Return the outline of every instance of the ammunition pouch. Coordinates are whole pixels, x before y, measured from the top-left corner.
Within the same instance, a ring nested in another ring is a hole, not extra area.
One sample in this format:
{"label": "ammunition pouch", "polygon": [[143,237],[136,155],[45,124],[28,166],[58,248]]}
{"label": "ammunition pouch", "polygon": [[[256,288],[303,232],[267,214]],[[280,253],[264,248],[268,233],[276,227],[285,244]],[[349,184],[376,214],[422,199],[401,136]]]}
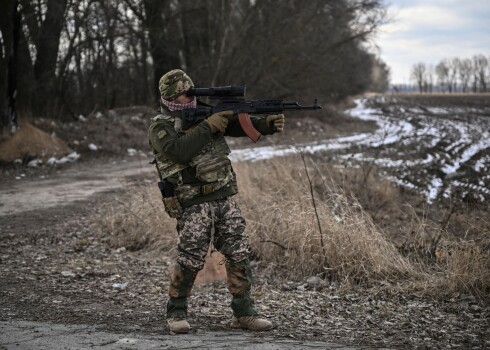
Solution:
{"label": "ammunition pouch", "polygon": [[219,157],[198,163],[195,167],[196,171],[196,179],[202,182],[202,184],[181,184],[176,186],[175,191],[177,197],[181,203],[182,203],[200,196],[205,196],[214,192],[230,184],[230,183],[234,184],[235,175],[232,169],[231,162],[227,157]]}
{"label": "ammunition pouch", "polygon": [[183,210],[177,198],[178,197],[169,197],[167,198],[162,198],[164,204],[165,210],[167,213],[171,218],[175,218],[177,219],[181,217],[183,213]]}
{"label": "ammunition pouch", "polygon": [[160,181],[158,185],[162,195],[162,200],[164,204],[165,210],[171,218],[179,218],[183,215],[183,210],[175,194],[174,186],[170,182],[166,182]]}
{"label": "ammunition pouch", "polygon": [[205,183],[214,183],[218,182],[223,183],[228,183],[232,178],[232,172],[231,161],[227,158],[216,159],[212,159],[212,160],[197,164],[196,169],[196,177],[201,181]]}

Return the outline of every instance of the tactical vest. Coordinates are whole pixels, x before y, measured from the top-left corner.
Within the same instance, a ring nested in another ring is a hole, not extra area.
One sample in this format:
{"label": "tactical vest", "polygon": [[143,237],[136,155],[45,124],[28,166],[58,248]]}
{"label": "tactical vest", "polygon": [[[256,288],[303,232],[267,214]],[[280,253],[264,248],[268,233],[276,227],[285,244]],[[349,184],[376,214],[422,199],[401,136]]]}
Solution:
{"label": "tactical vest", "polygon": [[[176,196],[181,204],[193,198],[210,194],[228,185],[232,185],[234,189],[234,193],[237,193],[236,182],[236,178],[231,165],[231,162],[228,157],[231,151],[223,135],[216,135],[201,151],[201,152],[190,160],[188,164],[179,164],[167,158],[162,153],[154,152],[157,168],[162,181],[166,180],[173,175],[177,175],[178,181],[174,184]],[[182,181],[181,171],[189,167],[195,168],[196,178],[203,184],[184,184]],[[173,124],[176,132],[180,133],[180,118],[176,116],[158,115],[152,121],[164,120]]]}

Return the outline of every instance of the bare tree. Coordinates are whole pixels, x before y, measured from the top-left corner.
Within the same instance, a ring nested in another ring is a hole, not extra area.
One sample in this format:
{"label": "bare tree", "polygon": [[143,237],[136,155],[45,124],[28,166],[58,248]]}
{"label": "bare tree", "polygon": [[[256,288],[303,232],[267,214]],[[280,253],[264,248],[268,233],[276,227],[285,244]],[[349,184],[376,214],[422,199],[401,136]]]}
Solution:
{"label": "bare tree", "polygon": [[[75,117],[80,113],[88,113],[96,108],[102,109],[137,103],[147,103],[159,94],[157,88],[159,78],[165,71],[175,68],[186,69],[198,84],[243,84],[248,86],[249,97],[263,96],[280,98],[317,96],[325,101],[339,99],[371,89],[384,90],[388,82],[389,69],[365,48],[386,17],[382,0],[312,0],[307,2],[298,0],[203,0],[198,2],[189,0],[21,0],[22,23],[20,34],[18,64],[23,67],[18,76],[19,104],[27,111],[35,111],[35,115],[70,115]],[[5,17],[12,0],[1,2],[2,18],[2,48],[8,47],[8,36],[3,34],[4,24],[11,25],[13,20]],[[1,74],[6,74],[4,54],[0,60]]]}
{"label": "bare tree", "polygon": [[479,91],[482,92],[487,92],[487,76],[486,78],[487,70],[489,65],[489,61],[486,56],[479,54],[481,55],[475,55],[473,58],[473,67],[474,71],[475,83],[478,82]]}
{"label": "bare tree", "polygon": [[426,83],[425,93],[432,93],[434,84],[434,76],[435,72],[434,67],[433,65],[428,65],[427,68],[426,75],[425,73],[426,79],[425,77]]}
{"label": "bare tree", "polygon": [[457,86],[458,71],[459,63],[459,58],[453,58],[451,59],[446,59],[446,66],[448,69],[448,82],[447,80],[448,88],[450,93],[456,92]]}
{"label": "bare tree", "polygon": [[420,93],[424,92],[424,86],[426,83],[426,74],[427,68],[425,63],[421,62],[418,63],[412,66],[411,74],[411,78],[415,81],[418,86],[419,90]]}
{"label": "bare tree", "polygon": [[[134,9],[123,2],[95,0],[68,0],[61,33],[56,72],[56,89],[51,97],[58,107],[58,114],[68,111],[70,115],[75,116],[79,113],[87,113],[96,107],[101,109],[114,107],[120,105],[148,103],[150,91],[148,81],[150,71],[148,57],[148,41],[141,17],[143,6],[141,1],[133,1]],[[28,44],[35,48],[34,35],[29,35]],[[35,6],[30,12],[37,16],[42,9]],[[29,18],[27,8],[24,17],[27,24]]]}
{"label": "bare tree", "polygon": [[471,77],[472,69],[472,64],[471,59],[463,59],[459,60],[458,65],[459,80],[461,85],[462,91],[464,93],[468,92],[468,88]]}
{"label": "bare tree", "polygon": [[[201,2],[184,0],[169,2],[166,8],[161,2],[159,18],[169,18],[164,27],[159,29],[159,33],[173,34],[158,43],[172,43],[166,53],[175,55],[172,59],[165,59],[166,69],[174,68],[177,64],[184,68],[201,84],[221,84],[226,83],[245,84],[254,88],[248,90],[252,94],[273,94],[278,97],[315,93],[334,98],[369,88],[371,81],[370,65],[375,58],[360,45],[370,38],[385,17],[380,1],[368,0],[340,1],[327,0],[301,1],[282,1],[259,0],[253,2],[241,0],[209,0]],[[153,61],[160,61],[159,53],[155,52]],[[163,71],[156,70],[155,82]]]}
{"label": "bare tree", "polygon": [[447,62],[447,60],[442,61],[436,65],[435,70],[438,79],[438,83],[441,88],[442,91],[445,92],[447,87],[448,91],[450,89],[449,78],[449,68]]}
{"label": "bare tree", "polygon": [[144,17],[145,26],[148,31],[150,51],[153,62],[153,84],[156,97],[158,94],[158,83],[159,79],[164,72],[174,68],[181,67],[179,56],[179,43],[177,34],[177,18],[174,14],[173,8],[176,6],[172,0],[143,0],[144,8]]}
{"label": "bare tree", "polygon": [[[34,64],[35,87],[34,92],[34,103],[33,107],[39,115],[48,115],[54,112],[56,108],[54,97],[57,91],[56,86],[56,68],[61,32],[63,28],[64,16],[67,0],[47,0],[46,5],[46,11],[41,22],[29,21],[33,27],[30,27],[32,38],[32,42],[35,46],[36,54]],[[22,1],[23,6],[26,6],[29,1]],[[40,8],[38,14],[42,13]]]}
{"label": "bare tree", "polygon": [[437,81],[442,92],[448,91],[450,93],[460,91],[464,93],[469,92],[470,88],[474,92],[488,92],[487,85],[490,78],[490,58],[480,54],[476,55],[471,58],[461,58],[457,57],[449,59],[443,59],[436,65],[435,69],[431,66],[426,66],[423,62],[413,65],[411,72],[411,78],[417,83],[420,92],[432,92],[433,78],[434,72],[437,77]]}

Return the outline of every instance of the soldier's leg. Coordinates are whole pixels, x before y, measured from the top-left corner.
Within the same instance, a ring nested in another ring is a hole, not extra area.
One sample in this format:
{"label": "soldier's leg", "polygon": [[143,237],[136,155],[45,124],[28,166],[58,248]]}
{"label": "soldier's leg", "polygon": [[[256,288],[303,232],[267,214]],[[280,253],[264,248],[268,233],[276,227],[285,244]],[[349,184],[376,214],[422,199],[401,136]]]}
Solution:
{"label": "soldier's leg", "polygon": [[182,216],[177,223],[177,228],[179,241],[178,246],[178,258],[171,275],[171,282],[169,290],[169,299],[167,305],[167,318],[180,319],[185,319],[187,315],[187,299],[191,292],[197,272],[202,269],[204,265],[204,259],[208,250],[210,239],[211,218],[209,212],[209,203],[203,203],[185,209]]}
{"label": "soldier's leg", "polygon": [[169,298],[167,304],[167,318],[172,318],[185,319],[187,315],[187,299],[190,295],[194,281],[198,271],[186,268],[177,263],[176,263],[171,274],[171,281],[169,291]]}
{"label": "soldier's leg", "polygon": [[227,261],[225,265],[227,273],[227,283],[228,289],[232,295],[231,307],[235,317],[252,316],[258,315],[254,307],[254,301],[251,295],[252,277],[252,273],[248,259],[239,262]]}
{"label": "soldier's leg", "polygon": [[235,317],[233,326],[238,326],[253,330],[267,330],[272,328],[272,323],[266,320],[257,317],[257,312],[254,307],[254,301],[251,295],[252,277],[252,273],[249,261],[250,249],[245,231],[245,221],[235,201],[231,198],[224,201],[220,201],[219,216],[217,223],[217,235],[215,241],[215,246],[226,258],[227,282],[228,288],[232,296],[231,308]]}

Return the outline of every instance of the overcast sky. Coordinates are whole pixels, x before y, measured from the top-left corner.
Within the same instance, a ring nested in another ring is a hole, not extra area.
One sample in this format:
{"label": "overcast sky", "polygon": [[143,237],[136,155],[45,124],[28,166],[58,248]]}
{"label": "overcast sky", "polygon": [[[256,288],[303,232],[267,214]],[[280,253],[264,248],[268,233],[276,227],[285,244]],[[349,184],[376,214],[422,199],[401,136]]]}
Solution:
{"label": "overcast sky", "polygon": [[388,7],[388,13],[392,21],[382,27],[375,43],[380,47],[380,56],[391,68],[392,83],[408,83],[412,65],[419,62],[436,65],[444,58],[458,57],[463,58],[469,58],[476,54],[490,55],[490,0],[384,0]]}

